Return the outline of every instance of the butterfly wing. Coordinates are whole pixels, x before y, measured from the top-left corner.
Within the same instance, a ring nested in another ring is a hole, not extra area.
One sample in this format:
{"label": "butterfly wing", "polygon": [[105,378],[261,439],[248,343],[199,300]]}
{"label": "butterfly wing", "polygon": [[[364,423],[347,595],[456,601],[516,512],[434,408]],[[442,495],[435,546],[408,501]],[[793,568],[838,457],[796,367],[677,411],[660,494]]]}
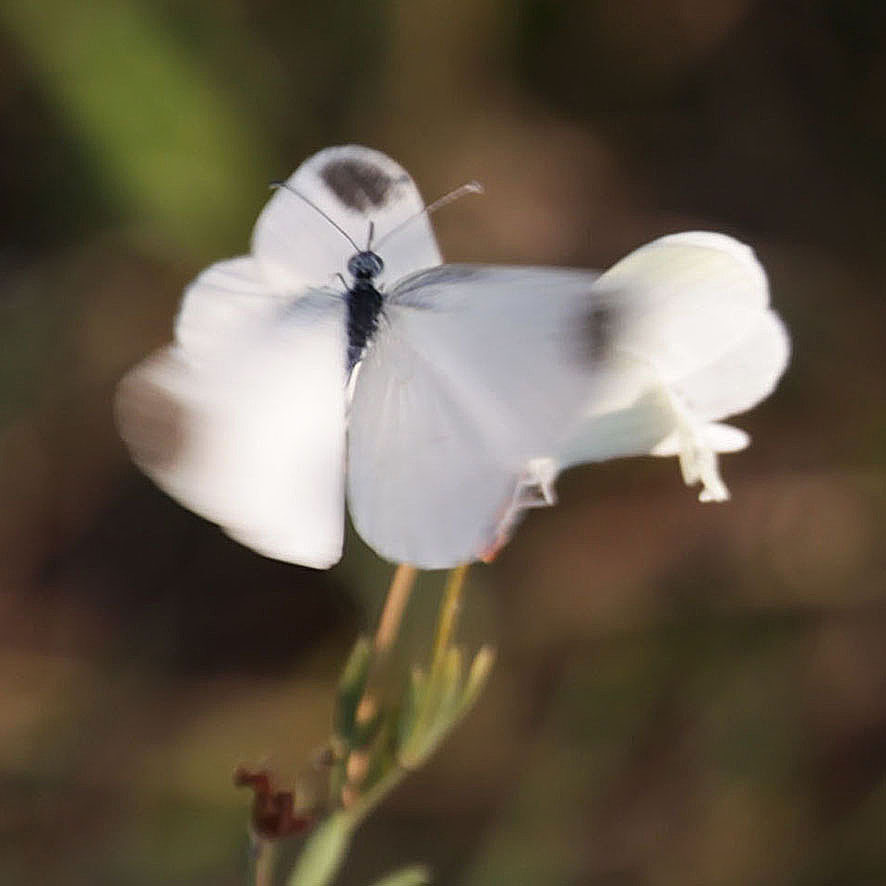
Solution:
{"label": "butterfly wing", "polygon": [[159,352],[131,372],[121,384],[116,407],[120,430],[136,461],[165,490],[189,507],[221,525],[232,536],[271,557],[325,567],[339,559],[342,538],[344,486],[346,307],[341,295],[317,290],[344,270],[355,249],[347,237],[364,246],[372,224],[375,242],[398,227],[398,233],[385,244],[386,275],[393,279],[440,262],[440,254],[415,183],[402,167],[382,153],[354,145],[327,149],[306,160],[266,206],[255,225],[252,254],[213,265],[188,286],[176,321],[174,345]]}
{"label": "butterfly wing", "polygon": [[[441,264],[441,257],[427,215],[420,215],[424,205],[414,180],[399,164],[381,152],[355,145],[324,149],[306,160],[274,195],[261,214],[254,229],[252,251],[268,278],[286,292],[296,292],[306,286],[328,285],[336,274],[344,272],[349,258],[357,251],[340,232],[344,232],[363,250],[368,244],[371,223],[373,227],[373,242],[377,242],[409,219],[413,219],[384,245],[385,270],[376,282],[395,281],[417,270]],[[317,210],[321,210],[334,224],[324,218]]]}
{"label": "butterfly wing", "polygon": [[175,322],[175,340],[194,362],[208,362],[224,356],[246,338],[251,337],[285,311],[292,297],[274,288],[260,264],[251,256],[242,256],[213,264],[202,272],[186,289]]}
{"label": "butterfly wing", "polygon": [[350,411],[348,496],[352,518],[360,534],[383,556],[427,568],[443,568],[479,557],[493,545],[532,460],[553,454],[583,405],[610,371],[609,335],[614,325],[613,307],[592,297],[593,273],[552,269],[445,265],[407,278],[388,296],[376,338],[359,369]]}
{"label": "butterfly wing", "polygon": [[238,342],[253,325],[263,323],[280,308],[281,300],[324,285],[346,270],[347,262],[356,250],[342,232],[364,246],[372,223],[376,242],[398,227],[400,231],[385,244],[385,269],[378,284],[441,263],[440,254],[415,183],[402,167],[383,153],[358,146],[326,148],[305,161],[285,184],[293,190],[279,189],[261,212],[253,233],[253,254],[217,263],[206,270],[187,288],[176,322],[176,339],[192,356],[202,358]]}
{"label": "butterfly wing", "polygon": [[[336,293],[315,291],[287,300],[261,294],[252,287],[249,265],[228,266],[208,272],[193,285],[178,322],[178,343],[160,351],[132,370],[120,384],[116,406],[119,428],[137,464],[175,499],[221,526],[231,536],[269,557],[324,568],[339,560],[342,545],[344,494],[346,306]],[[214,302],[218,308],[214,316],[208,309]]]}

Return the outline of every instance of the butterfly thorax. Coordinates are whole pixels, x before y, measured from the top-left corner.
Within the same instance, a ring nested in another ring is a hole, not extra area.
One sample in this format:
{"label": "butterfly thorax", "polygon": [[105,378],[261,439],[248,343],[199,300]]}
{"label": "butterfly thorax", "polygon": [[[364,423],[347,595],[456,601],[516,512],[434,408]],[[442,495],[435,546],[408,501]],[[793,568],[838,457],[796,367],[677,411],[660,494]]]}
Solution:
{"label": "butterfly thorax", "polygon": [[348,334],[348,371],[350,372],[359,361],[367,344],[376,330],[383,301],[383,297],[374,284],[374,278],[383,270],[383,263],[380,257],[368,250],[354,254],[348,262],[348,270],[353,277],[354,282],[347,292],[346,297],[348,312],[347,328]]}

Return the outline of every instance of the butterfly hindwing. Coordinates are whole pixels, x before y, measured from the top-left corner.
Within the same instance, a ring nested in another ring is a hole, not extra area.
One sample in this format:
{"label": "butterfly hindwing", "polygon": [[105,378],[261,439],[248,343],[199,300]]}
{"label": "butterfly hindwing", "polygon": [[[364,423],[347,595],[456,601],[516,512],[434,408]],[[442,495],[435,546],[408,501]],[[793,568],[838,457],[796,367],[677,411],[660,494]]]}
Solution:
{"label": "butterfly hindwing", "polygon": [[554,269],[446,265],[404,279],[389,295],[375,340],[359,370],[350,411],[348,490],[351,513],[359,533],[384,556],[429,568],[443,568],[476,558],[492,545],[528,462],[554,453],[583,405],[608,375],[610,337],[618,323],[615,307],[592,299],[593,273]]}
{"label": "butterfly hindwing", "polygon": [[334,292],[312,292],[290,301],[275,301],[250,314],[250,322],[226,343],[220,335],[213,345],[187,350],[192,336],[155,354],[131,371],[119,386],[116,413],[121,432],[135,460],[165,491],[242,542],[267,556],[324,568],[339,560],[343,535],[345,438],[345,302]]}

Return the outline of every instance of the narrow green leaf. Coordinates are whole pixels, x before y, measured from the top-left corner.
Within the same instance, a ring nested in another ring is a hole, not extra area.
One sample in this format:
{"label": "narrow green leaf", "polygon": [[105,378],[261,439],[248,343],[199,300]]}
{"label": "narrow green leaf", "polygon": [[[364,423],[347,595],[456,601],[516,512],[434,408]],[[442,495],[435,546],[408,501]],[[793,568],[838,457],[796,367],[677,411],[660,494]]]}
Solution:
{"label": "narrow green leaf", "polygon": [[328,886],[333,880],[344,861],[348,852],[355,825],[354,819],[346,812],[340,811],[332,814],[314,833],[300,854],[288,882],[288,886]]}
{"label": "narrow green leaf", "polygon": [[445,667],[438,667],[422,680],[419,692],[417,694],[417,706],[414,721],[408,738],[399,751],[400,764],[407,768],[414,768],[422,763],[426,755],[429,744],[433,739],[434,727],[445,685]]}
{"label": "narrow green leaf", "polygon": [[495,650],[488,646],[483,646],[476,655],[469,670],[466,682],[459,704],[459,715],[464,716],[472,706],[479,696],[485,686],[496,658]]}
{"label": "narrow green leaf", "polygon": [[435,722],[445,726],[450,725],[457,716],[456,712],[461,697],[463,670],[463,657],[461,649],[457,647],[451,647],[447,651],[443,666],[442,687],[441,695],[435,715]]}
{"label": "narrow green leaf", "polygon": [[257,120],[206,67],[194,41],[187,41],[161,5],[130,0],[95,0],[75,5],[63,0],[8,0],[0,5],[0,25],[17,50],[26,54],[29,69],[39,81],[41,94],[87,151],[101,164],[103,181],[131,218],[151,222],[171,237],[215,252],[220,241],[243,242],[257,205],[265,198],[267,184],[261,160],[270,156]]}
{"label": "narrow green leaf", "polygon": [[400,761],[404,767],[413,768],[423,764],[445,736],[457,720],[462,678],[462,656],[459,649],[453,647],[447,649],[437,668],[432,671],[426,690],[421,697],[418,717],[410,739],[401,750]]}
{"label": "narrow green leaf", "polygon": [[373,886],[427,886],[431,880],[431,872],[426,866],[420,865],[414,865],[392,873],[377,881]]}
{"label": "narrow green leaf", "polygon": [[396,749],[394,742],[397,725],[396,718],[392,715],[384,720],[371,750],[366,774],[361,786],[361,793],[368,792],[391,772],[397,766]]}
{"label": "narrow green leaf", "polygon": [[372,660],[372,643],[368,637],[359,637],[355,643],[343,670],[339,683],[333,722],[334,733],[349,745],[353,743],[356,724],[356,711],[365,689]]}
{"label": "narrow green leaf", "polygon": [[404,693],[404,697],[398,720],[396,740],[397,748],[402,749],[410,740],[415,729],[420,710],[426,682],[424,673],[420,668],[416,667],[411,671],[409,683]]}
{"label": "narrow green leaf", "polygon": [[341,674],[339,685],[340,691],[348,691],[357,690],[362,692],[365,686],[372,650],[372,640],[366,636],[359,636],[356,641]]}
{"label": "narrow green leaf", "polygon": [[460,648],[452,647],[446,651],[440,667],[435,696],[432,701],[434,707],[426,712],[425,718],[426,730],[421,742],[421,749],[418,753],[422,763],[432,753],[458,721],[463,669],[463,658]]}
{"label": "narrow green leaf", "polygon": [[427,728],[433,724],[440,707],[441,702],[447,691],[448,681],[451,675],[449,649],[436,667],[432,667],[422,699],[421,710],[422,725]]}
{"label": "narrow green leaf", "polygon": [[400,755],[400,764],[406,768],[416,768],[424,763],[436,750],[442,742],[468,712],[480,694],[487,680],[495,659],[494,651],[489,647],[483,647],[474,658],[463,689],[461,689],[461,657],[457,650],[451,650],[443,666],[439,670],[440,675],[435,690],[438,694],[434,698],[429,690],[426,696],[425,706],[422,710],[418,725]]}
{"label": "narrow green leaf", "polygon": [[350,747],[353,749],[364,749],[370,745],[376,738],[385,719],[384,711],[379,711],[367,720],[355,723],[350,740]]}

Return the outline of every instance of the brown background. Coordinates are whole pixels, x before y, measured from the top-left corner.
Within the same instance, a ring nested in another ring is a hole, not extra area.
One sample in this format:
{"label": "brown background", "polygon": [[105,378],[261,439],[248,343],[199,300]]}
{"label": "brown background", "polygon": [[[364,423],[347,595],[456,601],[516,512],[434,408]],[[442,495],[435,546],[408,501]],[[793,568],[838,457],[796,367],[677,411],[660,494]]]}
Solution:
{"label": "brown background", "polygon": [[[560,506],[531,515],[497,564],[474,570],[463,632],[467,642],[496,641],[501,657],[481,706],[431,767],[412,778],[364,828],[340,883],[365,884],[400,863],[428,861],[444,884],[840,884],[886,883],[886,594],[884,590],[884,209],[886,205],[886,8],[879,0],[606,2],[515,0],[273,2],[269,0],[94,0],[6,0],[0,9],[0,735],[0,882],[12,884],[239,884],[246,870],[246,798],[229,784],[236,763],[269,761],[285,776],[326,736],[335,673],[358,628],[373,623],[390,570],[350,535],[343,565],[325,574],[262,560],[165,498],[130,466],[112,427],[109,400],[120,373],[166,337],[183,284],[208,262],[243,250],[268,186],[322,145],[356,141],[387,150],[412,172],[429,199],[475,177],[488,193],[444,210],[435,221],[448,258],[603,267],[658,234],[697,227],[725,231],[752,243],[770,272],[774,301],[792,331],[796,356],[776,396],[738,422],[755,437],[748,452],[722,459],[732,503],[702,506],[681,483],[674,460],[636,460],[577,470],[562,478]],[[405,627],[414,650],[427,641],[439,582],[423,576]]]}

